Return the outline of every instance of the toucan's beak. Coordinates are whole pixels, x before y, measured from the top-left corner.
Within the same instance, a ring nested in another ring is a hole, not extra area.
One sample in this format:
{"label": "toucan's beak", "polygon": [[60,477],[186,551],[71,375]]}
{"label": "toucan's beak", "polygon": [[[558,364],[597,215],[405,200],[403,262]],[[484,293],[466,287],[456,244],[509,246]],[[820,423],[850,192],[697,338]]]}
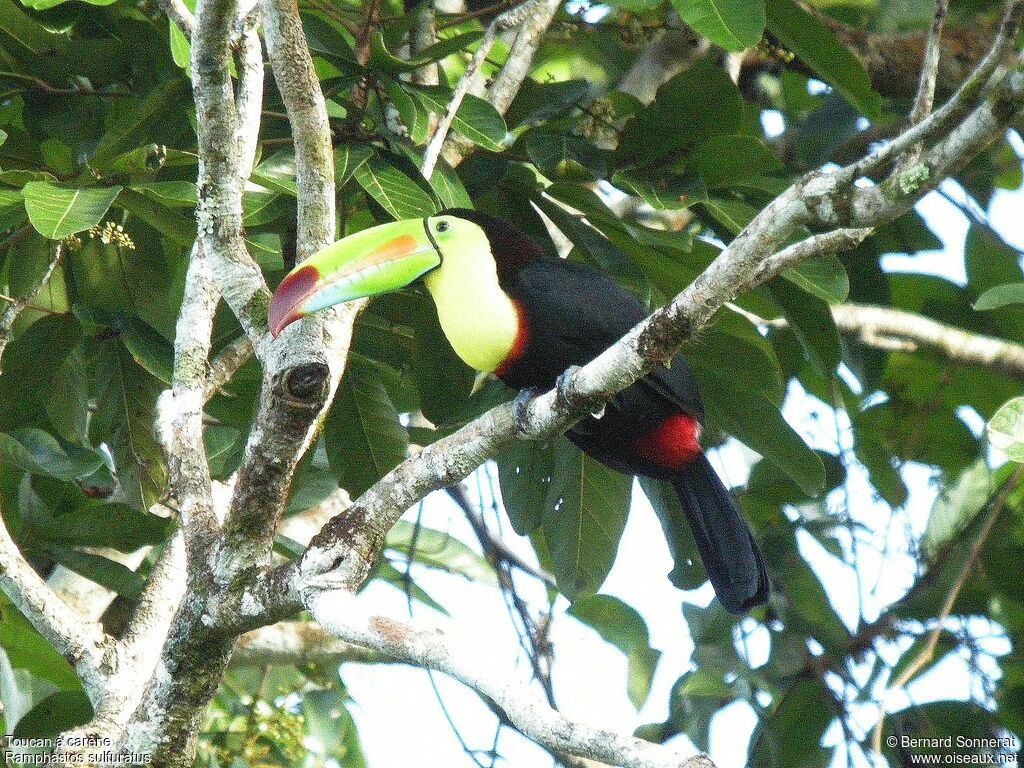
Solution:
{"label": "toucan's beak", "polygon": [[419,277],[440,265],[442,257],[426,228],[426,219],[416,219],[389,223],[364,230],[336,242],[303,261],[280,283],[271,300],[268,320],[271,333],[275,338],[291,323],[309,314],[343,302],[394,291],[411,283]]}

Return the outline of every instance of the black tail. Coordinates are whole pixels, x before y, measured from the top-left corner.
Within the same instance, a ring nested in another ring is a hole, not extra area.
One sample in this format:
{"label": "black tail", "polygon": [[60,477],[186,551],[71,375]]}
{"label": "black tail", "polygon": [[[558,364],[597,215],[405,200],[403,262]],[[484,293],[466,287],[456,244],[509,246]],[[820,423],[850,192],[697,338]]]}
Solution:
{"label": "black tail", "polygon": [[706,456],[700,455],[673,483],[693,532],[699,552],[718,599],[731,614],[741,615],[768,600],[769,586],[764,560],[745,521]]}

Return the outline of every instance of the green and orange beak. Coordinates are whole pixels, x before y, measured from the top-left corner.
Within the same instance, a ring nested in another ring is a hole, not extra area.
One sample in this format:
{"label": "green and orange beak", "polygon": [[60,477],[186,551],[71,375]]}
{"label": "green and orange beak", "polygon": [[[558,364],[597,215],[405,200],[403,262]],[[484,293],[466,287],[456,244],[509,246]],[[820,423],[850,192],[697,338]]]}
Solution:
{"label": "green and orange beak", "polygon": [[429,231],[427,219],[414,219],[383,224],[358,232],[330,245],[299,264],[279,285],[271,300],[268,319],[270,331],[275,338],[291,323],[309,314],[343,302],[398,290],[440,265],[442,258],[441,252]]}

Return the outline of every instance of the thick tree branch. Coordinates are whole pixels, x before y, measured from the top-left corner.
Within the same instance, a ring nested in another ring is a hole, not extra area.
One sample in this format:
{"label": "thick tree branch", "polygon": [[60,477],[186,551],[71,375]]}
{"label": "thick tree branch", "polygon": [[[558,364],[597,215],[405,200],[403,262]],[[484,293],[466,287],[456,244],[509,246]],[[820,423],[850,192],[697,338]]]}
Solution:
{"label": "thick tree branch", "polygon": [[[221,578],[229,582],[238,571],[269,564],[271,545],[294,468],[314,435],[317,419],[332,397],[343,368],[355,315],[361,306],[350,305],[291,327],[276,343],[265,336],[262,347],[257,347],[264,370],[264,384],[256,419],[239,473],[228,519]],[[298,197],[297,254],[300,261],[335,240],[335,192],[332,142],[326,107],[295,3],[290,0],[263,0],[267,48],[275,78],[286,107],[295,143]]]}
{"label": "thick tree branch", "polygon": [[[199,155],[198,236],[187,278],[188,284],[176,335],[175,373],[172,390],[161,397],[159,432],[170,459],[169,491],[179,504],[188,555],[187,590],[168,629],[164,619],[180,598],[173,572],[158,569],[162,580],[151,584],[144,611],[137,614],[119,651],[132,665],[151,658],[149,682],[124,732],[124,747],[133,752],[152,755],[155,766],[189,764],[209,698],[213,696],[230,653],[231,641],[213,637],[203,615],[222,588],[208,570],[223,551],[202,435],[202,418],[213,315],[220,291],[254,342],[264,338],[268,292],[259,269],[247,251],[242,232],[242,192],[254,159],[262,95],[262,56],[257,35],[244,21],[250,12],[231,0],[198,0],[192,43],[193,92],[197,110]],[[237,95],[230,75],[231,35],[241,25]],[[153,658],[151,648],[160,646],[163,640],[159,658]],[[165,554],[166,561],[174,560],[173,546]]]}
{"label": "thick tree branch", "polygon": [[585,725],[569,719],[544,703],[527,684],[519,680],[514,670],[504,669],[494,660],[482,660],[477,638],[449,627],[444,629],[370,615],[350,596],[324,594],[311,602],[310,607],[314,615],[334,636],[394,658],[446,673],[490,699],[520,732],[554,753],[579,756],[626,768],[714,768],[711,762],[705,755],[687,756],[669,747]]}

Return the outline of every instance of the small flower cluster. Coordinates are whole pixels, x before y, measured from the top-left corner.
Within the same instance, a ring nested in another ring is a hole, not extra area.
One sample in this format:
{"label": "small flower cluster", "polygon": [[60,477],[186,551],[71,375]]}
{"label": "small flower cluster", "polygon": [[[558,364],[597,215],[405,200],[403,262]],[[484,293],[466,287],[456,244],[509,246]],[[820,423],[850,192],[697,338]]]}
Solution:
{"label": "small flower cluster", "polygon": [[575,129],[576,133],[595,142],[599,146],[609,142],[614,143],[616,139],[615,121],[616,115],[614,106],[608,98],[600,98],[590,104],[580,117]]}
{"label": "small flower cluster", "polygon": [[134,242],[121,225],[110,221],[106,221],[101,225],[97,225],[87,230],[87,234],[91,239],[98,238],[105,245],[115,245],[123,248],[127,250],[135,250],[136,246]]}
{"label": "small flower cluster", "polygon": [[791,63],[795,57],[794,53],[770,41],[766,38],[762,38],[756,47],[757,50],[767,57],[780,61],[786,64]]}

